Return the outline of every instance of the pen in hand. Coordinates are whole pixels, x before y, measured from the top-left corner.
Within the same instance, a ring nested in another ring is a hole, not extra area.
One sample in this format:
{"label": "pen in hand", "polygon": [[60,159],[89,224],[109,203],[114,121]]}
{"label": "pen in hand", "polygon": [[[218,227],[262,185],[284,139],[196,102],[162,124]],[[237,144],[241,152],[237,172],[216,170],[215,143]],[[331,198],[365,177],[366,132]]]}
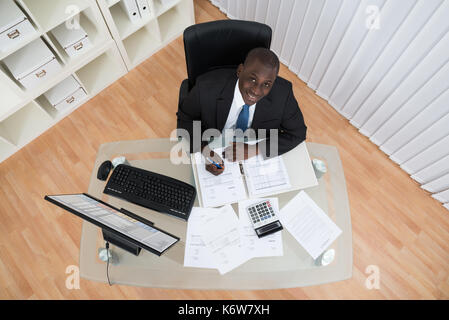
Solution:
{"label": "pen in hand", "polygon": [[206,159],[217,167],[218,169],[222,169],[222,167],[217,163],[208,157]]}

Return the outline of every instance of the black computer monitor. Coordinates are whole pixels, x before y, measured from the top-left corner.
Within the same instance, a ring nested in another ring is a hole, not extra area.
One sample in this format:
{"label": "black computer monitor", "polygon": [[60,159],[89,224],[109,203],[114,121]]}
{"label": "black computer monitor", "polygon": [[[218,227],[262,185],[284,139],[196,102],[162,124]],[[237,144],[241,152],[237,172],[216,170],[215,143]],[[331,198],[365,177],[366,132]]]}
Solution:
{"label": "black computer monitor", "polygon": [[140,253],[141,248],[145,249],[159,256],[172,246],[179,241],[179,238],[156,227],[149,221],[124,209],[118,209],[106,203],[87,194],[84,193],[80,194],[52,195],[46,195],[44,199],[66,210],[103,229],[103,235],[104,239],[136,255]]}

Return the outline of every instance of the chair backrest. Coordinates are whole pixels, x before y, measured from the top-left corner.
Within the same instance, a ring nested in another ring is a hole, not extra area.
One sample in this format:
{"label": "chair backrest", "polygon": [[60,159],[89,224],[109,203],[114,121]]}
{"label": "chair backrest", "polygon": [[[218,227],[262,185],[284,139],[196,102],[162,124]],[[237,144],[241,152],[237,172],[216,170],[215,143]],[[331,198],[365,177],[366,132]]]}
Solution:
{"label": "chair backrest", "polygon": [[236,68],[239,64],[244,62],[245,57],[250,50],[257,47],[261,47],[270,48],[272,33],[271,28],[267,25],[257,22],[237,20],[219,20],[193,25],[186,28],[183,35],[187,69],[189,86],[189,90],[194,86],[197,77],[204,73],[217,68]]}

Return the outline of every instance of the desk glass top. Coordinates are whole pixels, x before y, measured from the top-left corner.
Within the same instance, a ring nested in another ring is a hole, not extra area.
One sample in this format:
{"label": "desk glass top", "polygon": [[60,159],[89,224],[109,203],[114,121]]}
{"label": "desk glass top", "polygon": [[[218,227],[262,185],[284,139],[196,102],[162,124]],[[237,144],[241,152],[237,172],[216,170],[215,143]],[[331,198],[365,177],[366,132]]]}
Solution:
{"label": "desk glass top", "polygon": [[[328,215],[343,232],[331,246],[336,252],[334,261],[328,266],[318,266],[312,258],[284,227],[282,234],[284,255],[280,257],[253,258],[230,272],[222,275],[215,269],[192,268],[183,266],[187,221],[153,211],[104,194],[103,190],[106,182],[98,180],[96,176],[97,169],[103,161],[112,159],[117,156],[125,156],[131,165],[170,176],[188,183],[195,185],[191,165],[187,163],[174,163],[170,159],[170,154],[179,142],[166,139],[150,139],[146,140],[124,141],[104,144],[100,147],[92,173],[88,193],[119,208],[124,208],[154,222],[156,226],[181,238],[179,242],[160,257],[144,250],[137,257],[111,245],[111,249],[118,257],[119,263],[109,267],[109,276],[112,283],[140,286],[185,289],[233,289],[244,290],[290,288],[340,281],[352,277],[352,237],[350,215],[345,181],[341,162],[335,147],[311,143],[306,143],[311,159],[318,158],[326,163],[328,172],[318,180],[318,185],[304,190]],[[82,233],[80,251],[80,273],[82,277],[91,280],[107,282],[105,262],[98,259],[98,249],[105,247],[100,228],[84,221]],[[273,196],[278,197],[280,209],[300,191],[293,191]],[[233,204],[234,211],[238,214],[237,204]]]}

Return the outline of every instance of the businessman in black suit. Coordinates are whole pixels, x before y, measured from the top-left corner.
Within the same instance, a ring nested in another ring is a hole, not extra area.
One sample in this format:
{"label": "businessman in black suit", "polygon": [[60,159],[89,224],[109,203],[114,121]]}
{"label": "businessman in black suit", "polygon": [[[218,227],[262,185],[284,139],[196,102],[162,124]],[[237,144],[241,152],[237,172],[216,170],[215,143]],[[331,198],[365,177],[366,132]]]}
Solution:
{"label": "businessman in black suit", "polygon": [[[237,69],[219,69],[208,72],[197,78],[195,85],[182,103],[177,114],[178,118],[177,123],[178,129],[184,129],[190,134],[190,140],[194,139],[194,121],[201,121],[201,134],[208,129],[217,129],[221,132],[226,129],[240,129],[244,132],[248,127],[255,130],[264,129],[277,129],[277,144],[278,156],[294,148],[306,138],[306,127],[303,117],[293,93],[292,83],[278,76],[279,68],[279,61],[277,57],[271,50],[263,48],[256,48],[249,52],[243,64],[239,65]],[[236,143],[225,149],[222,156],[231,161],[247,159],[261,153],[264,157],[277,155],[268,153],[273,139],[268,137],[264,142],[253,145],[242,143]],[[208,154],[216,163],[221,164],[221,169],[211,164],[206,164],[206,169],[216,175],[223,173],[224,167],[221,157],[208,148],[207,141],[202,141],[196,149],[194,142],[190,145],[195,153],[200,147],[204,154]]]}

